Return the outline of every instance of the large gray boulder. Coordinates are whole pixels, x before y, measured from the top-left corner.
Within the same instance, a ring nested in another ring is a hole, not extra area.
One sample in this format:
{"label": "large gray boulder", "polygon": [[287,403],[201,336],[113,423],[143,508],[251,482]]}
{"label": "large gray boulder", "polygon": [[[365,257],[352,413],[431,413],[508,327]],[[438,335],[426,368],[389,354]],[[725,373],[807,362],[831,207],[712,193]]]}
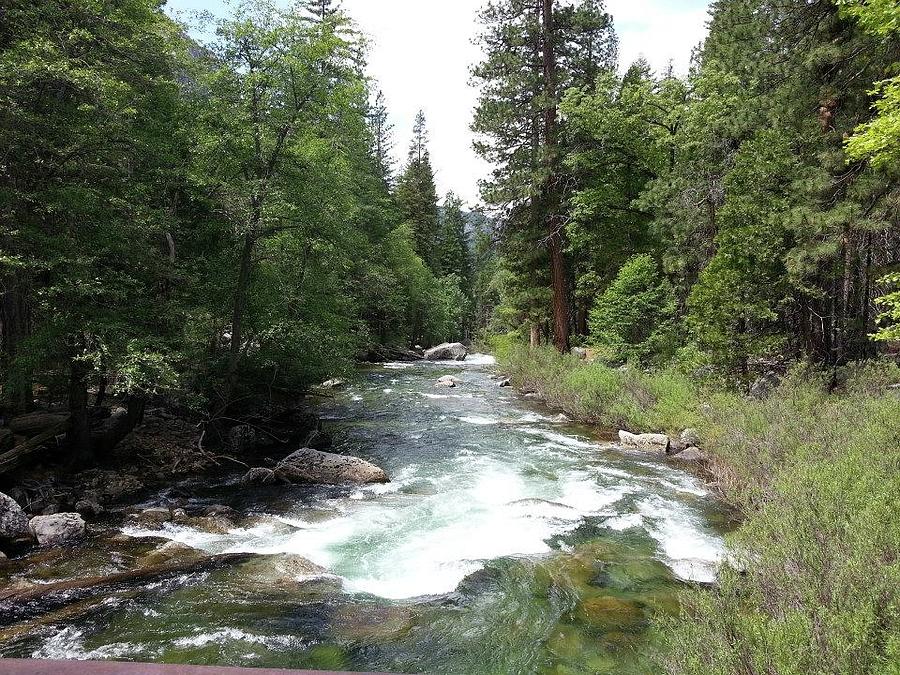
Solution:
{"label": "large gray boulder", "polygon": [[11,539],[28,534],[28,518],[23,510],[16,501],[4,493],[0,493],[0,538]]}
{"label": "large gray boulder", "polygon": [[425,359],[432,361],[452,360],[457,361],[464,361],[468,354],[468,350],[462,343],[444,343],[425,351]]}
{"label": "large gray boulder", "polygon": [[290,483],[335,484],[352,483],[356,484],[385,483],[389,482],[389,478],[383,469],[371,463],[356,457],[340,455],[306,448],[297,451],[285,458],[272,470],[261,468],[252,469],[242,478],[244,484],[269,483],[279,480]]}
{"label": "large gray boulder", "polygon": [[668,436],[664,434],[634,434],[621,430],[619,433],[619,439],[622,447],[654,452],[666,453],[669,448],[670,440]]}
{"label": "large gray boulder", "polygon": [[28,524],[29,531],[41,546],[59,546],[83,537],[86,530],[85,522],[78,513],[60,513],[46,516],[37,516],[31,519]]}

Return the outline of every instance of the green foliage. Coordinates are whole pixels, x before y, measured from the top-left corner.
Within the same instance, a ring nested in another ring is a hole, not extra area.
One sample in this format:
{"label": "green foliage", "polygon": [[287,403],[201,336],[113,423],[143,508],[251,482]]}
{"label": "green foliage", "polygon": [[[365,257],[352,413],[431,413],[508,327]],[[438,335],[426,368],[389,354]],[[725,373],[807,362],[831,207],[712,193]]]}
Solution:
{"label": "green foliage", "polygon": [[609,360],[621,362],[628,361],[645,362],[651,359],[673,355],[677,345],[674,329],[675,299],[669,282],[660,276],[657,263],[650,255],[638,255],[627,261],[620,270],[610,286],[597,299],[590,315],[590,328],[592,341]]}
{"label": "green foliage", "polygon": [[900,341],[900,287],[900,272],[885,276],[881,281],[882,285],[895,288],[875,301],[885,311],[877,318],[882,327],[874,334],[874,339],[881,341]]}
{"label": "green foliage", "polygon": [[716,589],[689,592],[683,599],[682,617],[673,621],[665,620],[661,632],[668,644],[667,666],[670,672],[715,673],[894,673],[900,660],[900,572],[895,555],[900,522],[895,506],[900,464],[900,400],[881,383],[900,379],[898,367],[885,365],[879,368],[851,369],[842,387],[830,394],[825,376],[799,369],[765,402],[723,395],[711,399],[702,430],[707,445],[728,468],[719,479],[745,511],[745,522],[730,543],[732,565],[724,567]]}
{"label": "green foliage", "polygon": [[508,336],[501,344],[505,346],[498,358],[503,368],[517,387],[539,393],[551,406],[559,408],[575,419],[609,428],[626,429],[636,432],[666,431],[676,434],[685,428],[697,426],[699,419],[700,392],[689,376],[673,367],[647,373],[634,368],[616,369],[598,362],[584,363],[573,356],[563,355],[549,348],[528,349],[519,343],[510,345]]}
{"label": "green foliage", "polygon": [[439,271],[439,262],[436,251],[440,225],[438,199],[433,170],[427,146],[428,138],[424,113],[419,111],[415,123],[413,140],[410,147],[407,164],[398,181],[396,192],[397,201],[405,220],[411,227],[414,238],[416,252],[428,265],[432,270]]}

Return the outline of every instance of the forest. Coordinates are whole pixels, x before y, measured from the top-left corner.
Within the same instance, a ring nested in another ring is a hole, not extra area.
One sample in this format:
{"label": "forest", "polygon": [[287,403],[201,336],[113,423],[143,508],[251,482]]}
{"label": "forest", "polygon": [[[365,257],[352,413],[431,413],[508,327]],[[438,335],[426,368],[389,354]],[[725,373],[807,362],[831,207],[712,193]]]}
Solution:
{"label": "forest", "polygon": [[[423,349],[457,341],[494,353],[512,384],[579,422],[640,433],[699,429],[706,458],[696,469],[739,520],[718,585],[686,589],[677,612],[649,620],[659,669],[675,673],[896,673],[900,667],[900,522],[896,508],[900,457],[900,7],[895,0],[713,0],[706,39],[693,53],[689,73],[655,72],[648,62],[621,63],[615,20],[601,0],[485,0],[474,39],[484,55],[469,73],[479,98],[471,123],[476,152],[493,167],[476,208],[436,187],[428,121],[420,111],[404,163],[397,165],[389,104],[369,70],[366,34],[334,0],[239,2],[225,19],[200,13],[189,26],[167,15],[161,0],[0,0],[0,477],[51,458],[61,472],[107,468],[149,409],[164,409],[202,429],[201,446],[228,450],[231,431],[267,405],[302,397],[324,381],[352,377],[363,364],[419,359]],[[16,416],[61,410],[66,419],[28,440],[3,427]]]}

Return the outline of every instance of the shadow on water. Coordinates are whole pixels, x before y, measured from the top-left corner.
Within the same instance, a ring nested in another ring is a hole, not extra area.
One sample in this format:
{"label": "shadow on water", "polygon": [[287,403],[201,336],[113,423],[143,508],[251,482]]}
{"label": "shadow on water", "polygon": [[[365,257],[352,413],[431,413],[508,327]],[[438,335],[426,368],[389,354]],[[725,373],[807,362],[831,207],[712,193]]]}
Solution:
{"label": "shadow on water", "polygon": [[[321,410],[336,433],[339,451],[358,455],[382,465],[394,479],[389,485],[365,487],[270,487],[247,490],[232,480],[215,485],[189,484],[194,504],[226,503],[249,516],[233,531],[213,534],[171,525],[155,531],[129,530],[105,556],[85,551],[22,573],[22,577],[62,578],[78,570],[125,566],[166,538],[212,553],[243,551],[271,554],[266,563],[251,563],[109,592],[21,629],[0,631],[0,656],[109,659],[178,663],[401,672],[480,673],[653,673],[651,619],[654,613],[677,611],[677,592],[688,582],[712,582],[722,549],[723,514],[696,479],[663,462],[613,449],[496,384],[487,365],[443,364],[393,364],[367,369]],[[327,569],[329,574],[295,574],[290,555],[300,555]],[[434,387],[436,378],[450,373],[463,381],[455,390]]]}

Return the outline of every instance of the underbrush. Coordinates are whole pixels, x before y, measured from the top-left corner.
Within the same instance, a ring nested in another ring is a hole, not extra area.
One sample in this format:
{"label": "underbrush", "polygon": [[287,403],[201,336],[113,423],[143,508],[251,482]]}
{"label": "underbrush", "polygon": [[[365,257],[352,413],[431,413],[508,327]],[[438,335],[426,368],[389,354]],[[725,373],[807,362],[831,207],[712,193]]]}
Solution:
{"label": "underbrush", "polygon": [[708,674],[730,673],[796,675],[814,673],[900,674],[900,393],[889,386],[900,382],[900,367],[884,362],[848,366],[835,375],[799,366],[763,401],[734,392],[701,387],[676,368],[647,373],[631,369],[619,370],[542,350],[511,350],[502,363],[516,385],[538,392],[579,420],[638,431],[673,431],[690,426],[698,427],[721,490],[743,513],[742,525],[729,540],[730,557],[715,588],[686,591],[680,617],[659,617],[658,628],[665,650],[662,661],[668,672]]}

